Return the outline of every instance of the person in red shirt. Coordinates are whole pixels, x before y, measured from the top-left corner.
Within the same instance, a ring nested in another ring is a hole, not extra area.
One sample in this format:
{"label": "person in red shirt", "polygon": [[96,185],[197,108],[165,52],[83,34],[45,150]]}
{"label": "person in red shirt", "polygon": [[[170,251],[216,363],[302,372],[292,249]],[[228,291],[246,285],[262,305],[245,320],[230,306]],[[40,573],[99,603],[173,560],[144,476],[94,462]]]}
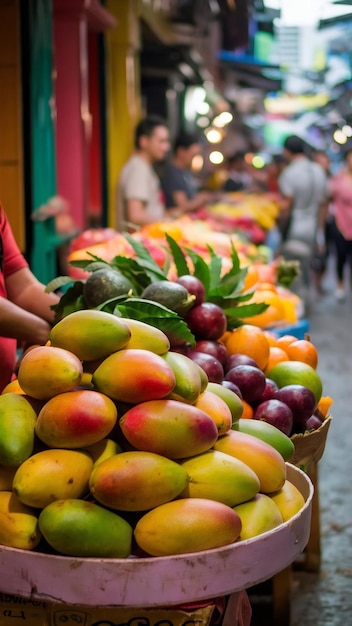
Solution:
{"label": "person in red shirt", "polygon": [[0,203],[0,393],[10,381],[15,370],[17,350],[19,346],[27,347],[38,344],[43,345],[48,339],[49,333],[54,317],[54,313],[50,307],[58,302],[59,298],[55,293],[45,294],[45,286],[37,280],[17,245],[5,212]]}

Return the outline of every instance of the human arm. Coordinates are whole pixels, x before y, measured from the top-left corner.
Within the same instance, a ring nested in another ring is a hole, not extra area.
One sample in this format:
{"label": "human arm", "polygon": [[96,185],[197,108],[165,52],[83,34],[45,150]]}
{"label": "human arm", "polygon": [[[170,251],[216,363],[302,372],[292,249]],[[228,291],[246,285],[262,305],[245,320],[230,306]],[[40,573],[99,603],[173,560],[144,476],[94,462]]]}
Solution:
{"label": "human arm", "polygon": [[200,208],[207,204],[210,200],[210,196],[209,192],[198,192],[193,198],[189,199],[186,194],[184,190],[175,190],[173,193],[174,207],[179,210],[180,213],[184,213],[192,211]]}
{"label": "human arm", "polygon": [[50,307],[59,302],[59,296],[54,293],[46,294],[44,285],[38,281],[28,267],[24,267],[8,275],[5,279],[7,298],[0,298],[0,335],[15,338],[18,340],[32,345],[38,343],[42,344],[47,341],[51,325],[54,319],[54,312]]}

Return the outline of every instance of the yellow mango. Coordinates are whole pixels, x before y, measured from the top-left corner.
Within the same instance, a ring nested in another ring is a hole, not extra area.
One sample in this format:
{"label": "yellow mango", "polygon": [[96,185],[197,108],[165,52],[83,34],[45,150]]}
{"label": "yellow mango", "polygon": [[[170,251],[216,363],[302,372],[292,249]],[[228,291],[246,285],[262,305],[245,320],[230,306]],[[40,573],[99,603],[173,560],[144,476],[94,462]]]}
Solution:
{"label": "yellow mango", "polygon": [[241,523],[239,515],[230,507],[217,501],[200,498],[186,498],[172,501],[157,507],[147,513],[137,522],[134,532],[134,536],[138,546],[148,554],[155,556],[167,556],[201,551],[228,545],[236,541],[240,535]]}
{"label": "yellow mango", "polygon": [[122,448],[118,443],[113,440],[108,438],[105,438],[100,441],[91,445],[87,446],[85,448],[92,458],[93,460],[93,467],[95,467],[102,462],[115,455],[122,452]]}
{"label": "yellow mango", "polygon": [[63,348],[73,353],[82,361],[89,361],[104,358],[116,351],[124,347],[129,341],[131,336],[131,332],[125,321],[112,314],[106,312],[90,309],[92,310],[82,310],[73,312],[62,319],[51,329],[49,337],[52,346]]}
{"label": "yellow mango", "polygon": [[81,498],[89,491],[89,478],[93,468],[93,459],[87,452],[79,450],[51,449],[41,451],[35,454],[22,463],[18,468],[13,479],[13,491],[21,502],[32,507],[43,508],[55,500],[70,498]]}
{"label": "yellow mango", "polygon": [[175,462],[160,455],[147,452],[129,451],[114,456],[95,467],[90,478],[90,490],[95,499],[100,503],[110,508],[125,511],[144,511],[169,501],[178,496],[184,488],[188,480],[187,471]]}
{"label": "yellow mango", "polygon": [[251,500],[233,507],[235,512],[239,515],[242,525],[240,536],[240,540],[244,540],[252,538],[271,530],[283,523],[283,519],[279,509],[271,497],[265,494],[259,493]]}
{"label": "yellow mango", "polygon": [[266,442],[252,435],[239,431],[231,430],[227,433],[219,438],[214,445],[214,448],[241,460],[253,470],[258,476],[260,483],[260,491],[264,493],[270,493],[280,490],[286,479],[286,467],[284,459],[278,451],[272,446]]}
{"label": "yellow mango", "polygon": [[123,321],[127,325],[131,332],[131,336],[125,347],[127,349],[143,349],[148,350],[157,354],[162,355],[168,351],[170,347],[170,343],[168,338],[163,331],[144,322],[128,318],[124,318]]}
{"label": "yellow mango", "polygon": [[227,454],[214,450],[210,450],[206,452],[181,462],[181,465],[186,471],[189,476],[189,480],[185,488],[181,494],[182,497],[203,498],[215,500],[232,507],[240,503],[248,500],[252,498],[258,493],[260,484],[257,475],[247,466],[241,461]]}
{"label": "yellow mango", "polygon": [[23,358],[20,365],[18,373],[18,379],[22,389],[30,396],[39,400],[46,400],[60,393],[71,391],[80,383],[83,372],[83,368],[79,359],[71,352],[65,349],[49,346],[39,346],[29,351]]}
{"label": "yellow mango", "polygon": [[288,520],[301,510],[305,503],[303,496],[296,486],[292,483],[290,481],[286,480],[282,488],[277,492],[271,495],[272,499],[280,510],[284,522]]}
{"label": "yellow mango", "polygon": [[10,491],[0,491],[0,544],[14,548],[28,550],[32,550],[38,545],[41,538],[38,523],[37,512],[19,501],[15,494]]}
{"label": "yellow mango", "polygon": [[230,430],[232,425],[232,416],[231,411],[227,403],[218,395],[207,389],[202,393],[201,393],[194,404],[194,406],[207,413],[213,420],[217,428],[219,436],[220,435],[224,434]]}
{"label": "yellow mango", "polygon": [[8,393],[0,396],[0,460],[2,465],[9,466],[17,466],[31,455],[33,451],[34,443],[35,425],[37,417],[36,413],[30,403],[23,395],[16,393]]}

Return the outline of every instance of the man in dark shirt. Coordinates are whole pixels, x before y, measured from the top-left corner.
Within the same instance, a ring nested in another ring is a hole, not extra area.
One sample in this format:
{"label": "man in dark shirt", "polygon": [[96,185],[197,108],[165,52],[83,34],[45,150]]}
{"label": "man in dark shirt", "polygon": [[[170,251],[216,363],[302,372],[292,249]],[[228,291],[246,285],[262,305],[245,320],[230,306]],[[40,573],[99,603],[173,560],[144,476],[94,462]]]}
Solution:
{"label": "man in dark shirt", "polygon": [[201,154],[201,146],[196,136],[186,133],[182,133],[177,138],[174,145],[174,155],[171,163],[166,165],[161,174],[161,187],[164,194],[166,207],[169,209],[175,209],[182,213],[193,211],[205,206],[209,199],[209,192],[198,192],[191,170],[193,160],[196,156]]}

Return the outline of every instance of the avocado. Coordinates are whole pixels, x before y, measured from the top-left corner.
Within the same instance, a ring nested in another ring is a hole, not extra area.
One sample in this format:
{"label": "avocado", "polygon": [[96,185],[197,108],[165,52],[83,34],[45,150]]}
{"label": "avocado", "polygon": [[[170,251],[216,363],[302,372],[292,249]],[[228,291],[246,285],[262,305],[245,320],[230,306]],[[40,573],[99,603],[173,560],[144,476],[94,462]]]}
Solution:
{"label": "avocado", "polygon": [[104,268],[93,271],[86,281],[83,288],[83,296],[88,308],[93,308],[112,298],[128,294],[133,288],[132,283],[122,274],[118,271],[111,268]]}
{"label": "avocado", "polygon": [[150,300],[158,303],[181,315],[185,315],[190,308],[194,305],[195,296],[189,294],[186,288],[175,282],[166,280],[162,280],[149,284],[144,290],[141,296],[142,299]]}

